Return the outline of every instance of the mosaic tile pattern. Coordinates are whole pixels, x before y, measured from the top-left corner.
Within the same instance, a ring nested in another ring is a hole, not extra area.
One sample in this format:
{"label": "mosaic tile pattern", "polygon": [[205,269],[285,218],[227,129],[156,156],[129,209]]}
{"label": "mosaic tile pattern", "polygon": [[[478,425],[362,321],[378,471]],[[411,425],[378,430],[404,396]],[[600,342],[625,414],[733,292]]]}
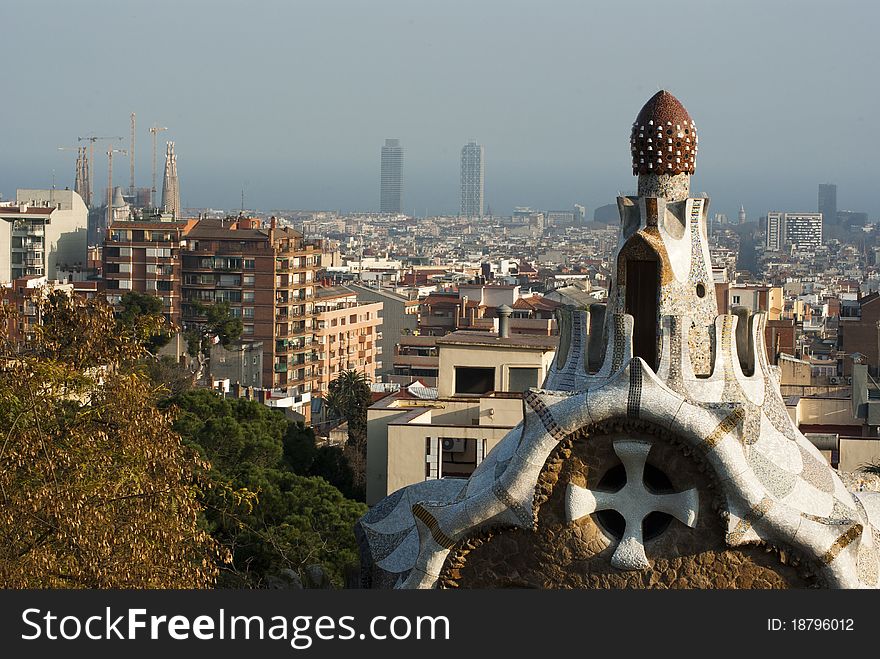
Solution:
{"label": "mosaic tile pattern", "polygon": [[736,546],[740,544],[750,529],[752,528],[756,521],[764,517],[770,510],[774,504],[772,499],[765,497],[761,501],[754,505],[743,519],[739,520],[737,524],[732,531],[727,534],[727,543],[731,546]]}
{"label": "mosaic tile pattern", "polygon": [[641,402],[642,388],[642,372],[641,368],[630,368],[630,383],[627,404],[627,415],[629,418],[638,419]]}

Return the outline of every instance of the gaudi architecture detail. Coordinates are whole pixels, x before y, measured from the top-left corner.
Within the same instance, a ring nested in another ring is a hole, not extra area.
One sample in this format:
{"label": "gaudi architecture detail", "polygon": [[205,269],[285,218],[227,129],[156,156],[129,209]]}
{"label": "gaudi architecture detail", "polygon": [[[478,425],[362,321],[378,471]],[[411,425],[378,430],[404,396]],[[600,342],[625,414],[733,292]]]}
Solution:
{"label": "gaudi architecture detail", "polygon": [[880,494],[851,492],[789,417],[764,346],[765,314],[734,308],[730,315],[718,315],[706,236],[707,199],[689,197],[689,177],[695,170],[697,143],[696,126],[676,97],[662,90],[647,102],[632,127],[631,149],[639,196],[618,198],[621,228],[608,304],[564,309],[560,315],[560,345],[544,386],[523,395],[524,419],[490,452],[468,480],[429,480],[397,491],[372,508],[358,523],[365,586],[408,588],[458,587],[719,588],[823,587],[830,588],[875,588],[880,586]]}

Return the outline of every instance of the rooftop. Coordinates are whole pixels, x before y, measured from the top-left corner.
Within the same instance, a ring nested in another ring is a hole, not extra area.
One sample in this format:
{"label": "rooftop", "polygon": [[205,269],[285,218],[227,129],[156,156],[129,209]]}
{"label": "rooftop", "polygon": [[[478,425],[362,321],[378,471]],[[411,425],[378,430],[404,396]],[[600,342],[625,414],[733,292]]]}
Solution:
{"label": "rooftop", "polygon": [[506,338],[499,337],[496,333],[462,330],[458,330],[437,339],[437,346],[451,345],[495,346],[512,347],[549,351],[557,348],[559,337],[538,335],[513,334]]}

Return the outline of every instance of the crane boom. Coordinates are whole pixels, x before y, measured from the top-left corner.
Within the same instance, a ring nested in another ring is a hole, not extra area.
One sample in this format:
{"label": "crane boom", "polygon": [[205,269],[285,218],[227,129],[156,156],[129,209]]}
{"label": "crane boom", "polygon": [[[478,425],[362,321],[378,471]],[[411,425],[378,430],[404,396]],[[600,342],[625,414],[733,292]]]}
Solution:
{"label": "crane boom", "polygon": [[94,190],[93,172],[91,165],[94,161],[94,146],[97,141],[112,140],[123,140],[123,137],[119,136],[109,136],[111,137],[101,136],[89,135],[87,136],[78,137],[78,141],[89,141],[89,161],[90,165],[89,170],[89,191]]}
{"label": "crane boom", "polygon": [[135,144],[136,122],[136,115],[133,111],[130,116],[131,124],[129,157],[130,161],[130,178],[129,193],[133,203],[134,203],[135,191]]}
{"label": "crane boom", "polygon": [[155,124],[148,130],[152,135],[152,145],[153,149],[152,154],[152,177],[151,200],[151,206],[155,208],[158,206],[156,196],[157,190],[156,186],[157,168],[157,136],[159,132],[168,130],[168,127],[162,127]]}

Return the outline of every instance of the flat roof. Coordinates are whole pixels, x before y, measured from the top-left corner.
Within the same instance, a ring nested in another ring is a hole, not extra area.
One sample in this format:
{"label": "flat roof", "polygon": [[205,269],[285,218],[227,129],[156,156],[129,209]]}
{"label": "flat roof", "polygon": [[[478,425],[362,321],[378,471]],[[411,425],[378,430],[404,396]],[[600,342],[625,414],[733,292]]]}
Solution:
{"label": "flat roof", "polygon": [[403,355],[395,355],[391,363],[395,366],[406,366],[428,368],[439,368],[439,356]]}
{"label": "flat roof", "polygon": [[501,338],[496,333],[460,330],[438,338],[437,345],[462,345],[515,347],[547,351],[557,349],[559,336],[530,335],[522,334],[512,334],[506,338]]}

